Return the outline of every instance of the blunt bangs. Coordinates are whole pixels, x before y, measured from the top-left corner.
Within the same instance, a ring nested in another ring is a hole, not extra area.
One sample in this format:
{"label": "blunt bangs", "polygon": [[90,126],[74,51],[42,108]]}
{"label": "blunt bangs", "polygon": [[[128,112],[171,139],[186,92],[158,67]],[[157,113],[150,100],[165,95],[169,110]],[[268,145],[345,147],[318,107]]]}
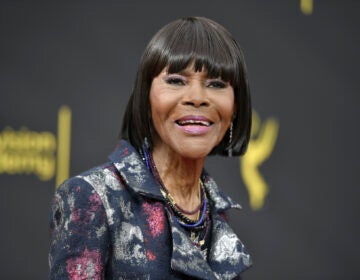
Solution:
{"label": "blunt bangs", "polygon": [[[195,72],[207,71],[208,78],[220,78],[230,83],[233,87],[238,84],[239,71],[238,67],[239,55],[236,51],[238,47],[231,35],[228,31],[217,24],[209,20],[206,22],[188,18],[176,21],[166,26],[158,32],[150,43],[152,47],[148,53],[152,53],[153,64],[151,79],[155,78],[166,67],[168,73],[178,73],[192,65]],[[166,34],[166,39],[158,40]]]}
{"label": "blunt bangs", "polygon": [[209,19],[200,17],[189,17],[174,21],[166,25],[157,32],[150,41],[143,54],[139,65],[132,94],[127,105],[123,121],[121,137],[129,142],[136,148],[141,151],[145,138],[151,149],[153,145],[153,138],[155,131],[152,122],[149,95],[152,82],[165,68],[168,73],[179,73],[191,66],[195,72],[206,71],[209,78],[219,78],[230,83],[234,90],[234,111],[232,141],[229,141],[230,135],[229,129],[222,140],[212,151],[209,155],[228,155],[228,151],[232,150],[232,155],[237,156],[245,153],[250,138],[251,118],[251,102],[246,67],[243,54],[240,47],[230,33],[219,24]]}

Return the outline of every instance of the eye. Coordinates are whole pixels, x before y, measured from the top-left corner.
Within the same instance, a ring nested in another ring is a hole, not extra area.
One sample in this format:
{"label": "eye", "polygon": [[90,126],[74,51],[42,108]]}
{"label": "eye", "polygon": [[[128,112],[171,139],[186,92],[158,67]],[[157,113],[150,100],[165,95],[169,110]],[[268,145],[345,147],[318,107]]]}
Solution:
{"label": "eye", "polygon": [[164,79],[167,84],[180,86],[181,85],[185,85],[186,83],[186,81],[184,77],[178,76],[177,75],[175,76],[171,75],[164,78]]}
{"label": "eye", "polygon": [[225,82],[221,80],[211,80],[207,82],[207,87],[212,88],[218,89],[222,89],[227,87],[228,83]]}

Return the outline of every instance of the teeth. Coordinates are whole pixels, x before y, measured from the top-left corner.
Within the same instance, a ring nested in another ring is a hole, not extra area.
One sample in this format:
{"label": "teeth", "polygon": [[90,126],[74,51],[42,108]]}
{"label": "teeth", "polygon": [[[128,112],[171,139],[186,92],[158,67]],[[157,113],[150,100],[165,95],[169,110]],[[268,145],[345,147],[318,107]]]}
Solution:
{"label": "teeth", "polygon": [[181,125],[197,124],[199,125],[210,126],[210,122],[198,120],[185,120],[183,121],[179,121],[177,122]]}

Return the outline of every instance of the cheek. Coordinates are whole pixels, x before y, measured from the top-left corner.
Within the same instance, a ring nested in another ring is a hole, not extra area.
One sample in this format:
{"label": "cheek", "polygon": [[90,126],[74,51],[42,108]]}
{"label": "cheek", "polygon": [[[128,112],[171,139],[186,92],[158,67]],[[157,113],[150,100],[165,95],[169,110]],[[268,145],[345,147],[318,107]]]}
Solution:
{"label": "cheek", "polygon": [[152,123],[154,128],[157,135],[160,136],[166,131],[165,127],[166,123],[169,119],[169,115],[170,109],[168,104],[161,98],[159,96],[153,95],[154,96],[150,96],[150,106]]}
{"label": "cheek", "polygon": [[157,108],[151,101],[150,103],[151,117],[151,121],[156,132],[157,132],[160,122],[161,123],[159,119],[159,114],[157,110]]}
{"label": "cheek", "polygon": [[229,93],[229,96],[223,100],[222,101],[220,106],[221,108],[221,112],[223,119],[229,121],[230,123],[232,119],[235,111],[235,102],[233,94],[231,96]]}
{"label": "cheek", "polygon": [[151,100],[150,104],[151,116],[152,119],[154,123],[154,126],[156,126],[160,124],[162,119],[164,118],[165,112],[165,108],[163,108],[163,105],[157,100]]}
{"label": "cheek", "polygon": [[150,107],[151,117],[153,124],[154,127],[157,127],[159,115],[159,108],[161,107],[159,103],[159,97],[157,93],[156,86],[154,89],[154,85],[152,85],[150,91],[149,95]]}

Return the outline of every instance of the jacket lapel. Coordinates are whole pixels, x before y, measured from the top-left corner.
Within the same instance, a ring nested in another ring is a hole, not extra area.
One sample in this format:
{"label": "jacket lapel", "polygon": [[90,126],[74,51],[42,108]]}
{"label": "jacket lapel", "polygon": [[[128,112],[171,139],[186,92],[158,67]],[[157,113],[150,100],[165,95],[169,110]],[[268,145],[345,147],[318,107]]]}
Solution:
{"label": "jacket lapel", "polygon": [[201,279],[207,279],[212,280],[217,279],[214,274],[209,265],[200,251],[193,244],[187,235],[182,227],[176,222],[171,214],[167,210],[169,219],[172,237],[172,246],[171,267],[173,270],[189,276],[194,277]]}
{"label": "jacket lapel", "polygon": [[252,265],[252,262],[249,254],[240,240],[230,227],[218,213],[214,213],[212,217],[212,238],[209,255],[209,264],[218,279],[231,279],[238,275]]}
{"label": "jacket lapel", "polygon": [[218,279],[231,279],[238,275],[252,265],[251,257],[247,252],[244,246],[240,240],[224,219],[219,213],[223,212],[231,208],[241,209],[240,204],[233,202],[231,198],[222,192],[218,187],[215,181],[204,171],[202,175],[202,179],[213,205],[212,218],[212,232],[210,250],[208,263]]}
{"label": "jacket lapel", "polygon": [[[202,179],[206,190],[213,205],[212,210],[212,231],[211,242],[208,262],[203,256],[201,252],[195,247],[182,227],[176,222],[171,214],[167,211],[172,237],[172,249],[171,266],[173,270],[192,277],[211,280],[218,279],[231,279],[251,266],[251,259],[244,246],[230,227],[218,213],[231,208],[241,209],[240,205],[232,201],[230,197],[221,192],[213,179],[204,171],[202,175]],[[139,194],[162,201],[165,201],[160,191],[160,187],[148,169],[135,149],[129,144],[122,139],[116,149],[109,157],[120,173],[130,191]]]}
{"label": "jacket lapel", "polygon": [[218,213],[214,213],[212,217],[212,232],[210,249],[208,261],[204,259],[202,253],[194,246],[182,227],[173,219],[172,215],[168,213],[173,241],[172,248],[171,266],[173,270],[177,271],[186,275],[203,279],[232,279],[251,266],[252,262],[250,256],[242,243],[230,227]]}
{"label": "jacket lapel", "polygon": [[220,191],[215,181],[204,170],[202,177],[206,190],[213,205],[212,210],[212,229],[211,242],[208,261],[206,261],[200,251],[194,246],[182,227],[174,220],[172,215],[168,213],[172,231],[173,249],[171,263],[172,269],[193,277],[197,277],[201,279],[232,279],[248,268],[252,265],[252,261],[244,246],[240,240],[224,219],[218,212],[223,212],[231,208],[241,209],[240,205],[232,201],[232,199]]}

